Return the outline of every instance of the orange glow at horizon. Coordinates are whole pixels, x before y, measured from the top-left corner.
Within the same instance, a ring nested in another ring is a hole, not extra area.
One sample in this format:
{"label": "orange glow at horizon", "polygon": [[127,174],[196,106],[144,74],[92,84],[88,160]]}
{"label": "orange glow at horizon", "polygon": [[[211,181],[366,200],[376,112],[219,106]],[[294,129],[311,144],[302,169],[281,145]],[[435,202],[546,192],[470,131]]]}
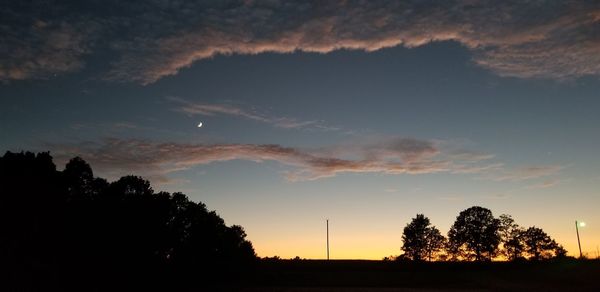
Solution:
{"label": "orange glow at horizon", "polygon": [[[400,248],[402,244],[400,232],[392,234],[372,232],[360,235],[349,233],[330,235],[330,259],[353,259],[380,260],[385,257],[401,255]],[[304,259],[326,259],[326,234],[323,229],[323,234],[315,234],[305,237],[296,235],[285,238],[264,240],[248,236],[253,243],[258,257],[270,257],[277,256],[283,259],[291,259],[297,256]],[[561,230],[562,232],[550,235],[567,250],[569,256],[578,257],[579,253],[574,227],[573,230]],[[600,237],[587,230],[580,230],[583,254],[588,258],[595,258],[599,256],[596,243],[600,241]],[[585,228],[589,229],[590,224]]]}

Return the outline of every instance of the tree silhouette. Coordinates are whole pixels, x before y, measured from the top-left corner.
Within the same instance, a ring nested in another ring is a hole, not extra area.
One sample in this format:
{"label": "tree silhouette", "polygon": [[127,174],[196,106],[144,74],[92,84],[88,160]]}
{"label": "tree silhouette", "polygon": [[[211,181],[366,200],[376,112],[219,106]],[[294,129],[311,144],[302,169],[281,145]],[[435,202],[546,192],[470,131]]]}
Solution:
{"label": "tree silhouette", "polygon": [[564,257],[566,254],[566,250],[548,235],[541,229],[536,227],[530,227],[522,232],[521,239],[524,246],[524,250],[528,257],[532,260],[541,260],[548,259],[556,257]]}
{"label": "tree silhouette", "polygon": [[503,214],[498,217],[500,225],[499,228],[499,232],[501,240],[500,254],[508,260],[515,260],[523,257],[524,247],[522,241],[522,234],[524,230],[517,224],[511,216],[506,214]]}
{"label": "tree silhouette", "polygon": [[448,252],[455,258],[462,258],[470,260],[483,261],[489,261],[496,255],[500,241],[499,226],[500,228],[500,221],[494,217],[490,210],[482,207],[474,206],[463,211],[458,215],[448,234]]}
{"label": "tree silhouette", "polygon": [[[60,182],[60,177],[49,153],[13,153],[7,152],[0,160],[0,229],[2,233],[0,237],[0,261],[4,267],[11,267],[3,270],[2,275],[20,284],[19,290],[43,290],[39,283],[44,282],[50,287],[57,282],[55,275],[60,269],[60,256],[61,242],[58,240],[62,234],[64,206],[60,203],[66,197]],[[32,279],[39,280],[34,283]]]}
{"label": "tree silhouette", "polygon": [[67,189],[70,199],[91,199],[92,196],[95,189],[93,172],[89,164],[79,157],[75,157],[66,164],[63,173],[64,179],[67,186]]}
{"label": "tree silhouette", "polygon": [[251,266],[257,257],[241,226],[226,226],[222,218],[202,204],[191,201],[182,193],[155,192],[148,181],[136,176],[125,176],[112,183],[94,176],[92,169],[83,159],[77,157],[70,160],[63,171],[57,171],[49,153],[7,153],[0,158],[0,227],[3,233],[0,239],[0,262],[11,267],[9,278],[18,284],[19,290],[89,290],[89,283],[96,283],[108,290],[146,289],[173,290],[177,288],[206,285],[225,279],[232,281]]}
{"label": "tree silhouette", "polygon": [[402,249],[404,252],[406,257],[412,260],[418,261],[426,259],[430,261],[433,259],[434,254],[441,250],[444,246],[445,242],[445,238],[436,227],[431,225],[429,219],[422,214],[418,214],[412,220],[404,229],[402,237],[403,244]]}
{"label": "tree silhouette", "polygon": [[432,225],[432,227],[426,230],[426,236],[427,242],[425,250],[429,261],[431,261],[435,258],[433,257],[442,250],[443,250],[446,244],[446,239],[436,227]]}

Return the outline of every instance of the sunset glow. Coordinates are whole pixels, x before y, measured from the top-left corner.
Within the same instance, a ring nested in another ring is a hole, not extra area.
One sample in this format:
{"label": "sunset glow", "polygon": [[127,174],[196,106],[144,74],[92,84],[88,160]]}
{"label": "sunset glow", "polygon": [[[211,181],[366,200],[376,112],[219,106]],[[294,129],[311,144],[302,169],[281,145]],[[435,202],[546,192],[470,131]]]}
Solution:
{"label": "sunset glow", "polygon": [[68,1],[47,5],[41,1],[31,9],[17,3],[3,4],[0,20],[0,152],[49,151],[60,171],[71,158],[79,155],[93,167],[95,175],[113,181],[125,175],[139,175],[149,180],[155,191],[179,192],[217,212],[228,225],[241,225],[259,257],[326,259],[326,219],[329,219],[331,259],[380,259],[401,254],[403,229],[417,213],[426,215],[445,236],[460,212],[472,206],[485,206],[496,216],[509,213],[521,227],[540,227],[565,248],[570,256],[580,256],[574,222],[578,217],[582,253],[597,258],[600,241],[600,94],[600,7],[593,1],[453,1],[419,5],[414,1],[306,1],[271,1],[129,1],[125,4],[76,5]]}

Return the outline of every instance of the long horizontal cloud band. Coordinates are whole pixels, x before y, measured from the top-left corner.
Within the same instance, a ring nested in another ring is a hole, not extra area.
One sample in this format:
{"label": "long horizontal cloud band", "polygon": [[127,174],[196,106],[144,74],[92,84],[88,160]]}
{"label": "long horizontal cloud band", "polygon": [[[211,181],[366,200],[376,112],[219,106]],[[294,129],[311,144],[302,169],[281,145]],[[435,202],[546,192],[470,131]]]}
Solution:
{"label": "long horizontal cloud band", "polygon": [[431,161],[430,157],[436,155],[437,151],[432,143],[409,139],[396,140],[393,144],[380,145],[370,149],[367,157],[363,150],[353,150],[346,154],[365,156],[358,159],[345,159],[335,156],[327,156],[278,145],[232,144],[209,145],[201,144],[161,143],[139,140],[108,139],[101,143],[84,143],[68,145],[51,145],[50,147],[58,158],[64,160],[76,155],[81,156],[103,172],[116,175],[122,175],[129,172],[140,172],[151,177],[160,177],[174,171],[215,162],[240,159],[259,162],[266,161],[275,161],[294,167],[294,171],[287,173],[286,177],[290,180],[308,180],[332,176],[342,172],[420,173],[447,171],[449,161]]}
{"label": "long horizontal cloud band", "polygon": [[456,41],[473,51],[474,62],[501,75],[523,77],[571,78],[586,75],[600,75],[600,1],[513,1],[471,0],[439,1],[285,1],[281,0],[263,1],[242,0],[206,1],[126,1],[106,0],[88,1],[82,6],[79,1],[50,1],[34,0],[24,4],[19,1],[5,1],[0,12],[0,80],[44,78],[52,74],[78,70],[83,67],[85,57],[101,50],[111,51],[117,56],[108,75],[109,79],[134,81],[147,84],[173,74],[197,61],[221,54],[256,54],[266,52],[287,53],[297,51],[326,53],[341,49],[354,49],[368,51],[397,46],[415,47],[436,41]]}
{"label": "long horizontal cloud band", "polygon": [[327,149],[305,150],[277,145],[235,144],[219,144],[215,145],[203,144],[163,143],[141,140],[107,139],[101,142],[89,142],[73,144],[49,145],[57,159],[63,162],[75,156],[81,156],[104,174],[114,178],[120,175],[135,173],[155,179],[160,183],[168,181],[168,174],[175,171],[188,169],[195,166],[238,159],[258,162],[267,161],[275,161],[291,167],[291,171],[285,173],[286,179],[293,181],[310,180],[334,176],[340,173],[426,174],[431,173],[495,173],[502,176],[489,177],[493,179],[510,180],[531,179],[555,174],[559,169],[553,166],[547,167],[540,166],[524,168],[507,176],[502,168],[502,164],[488,162],[494,156],[468,151],[441,151],[436,143],[431,141],[405,138],[389,138],[377,143],[365,144],[356,144],[346,147],[331,147]]}

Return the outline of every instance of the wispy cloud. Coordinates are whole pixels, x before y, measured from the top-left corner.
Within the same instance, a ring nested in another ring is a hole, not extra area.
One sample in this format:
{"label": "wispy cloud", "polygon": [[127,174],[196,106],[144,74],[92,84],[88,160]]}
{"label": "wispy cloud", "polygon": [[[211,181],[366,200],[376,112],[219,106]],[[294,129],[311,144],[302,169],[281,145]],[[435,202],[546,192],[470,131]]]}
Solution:
{"label": "wispy cloud", "polygon": [[130,129],[137,129],[139,126],[136,124],[128,122],[118,122],[113,124],[113,126],[117,128]]}
{"label": "wispy cloud", "polygon": [[559,180],[555,179],[548,179],[550,180],[546,180],[540,183],[535,184],[527,186],[526,188],[529,189],[543,189],[550,188],[556,186],[559,182]]}
{"label": "wispy cloud", "polygon": [[513,196],[508,193],[496,193],[498,194],[486,195],[482,196],[483,199],[500,200],[504,200],[508,199],[512,197]]}
{"label": "wispy cloud", "polygon": [[444,201],[455,202],[460,201],[464,201],[464,197],[460,196],[451,195],[447,196],[441,196],[436,199],[438,199]]}
{"label": "wispy cloud", "polygon": [[555,178],[551,178],[538,183],[526,186],[526,189],[543,189],[552,188],[558,185],[572,181],[572,178],[562,179]]}
{"label": "wispy cloud", "polygon": [[263,122],[269,122],[271,120],[258,114],[252,113],[239,107],[231,105],[223,104],[209,104],[195,103],[189,102],[179,98],[169,98],[169,100],[174,101],[181,105],[176,110],[192,115],[204,115],[208,116],[221,115],[227,115],[241,117],[246,118],[252,120]]}
{"label": "wispy cloud", "polygon": [[406,138],[394,138],[385,143],[366,145],[362,150],[354,149],[354,158],[344,158],[343,153],[331,152],[328,156],[317,150],[300,149],[278,145],[236,144],[200,144],[162,143],[140,140],[107,139],[101,142],[85,142],[73,144],[52,144],[48,145],[57,159],[63,162],[76,155],[83,157],[102,173],[113,178],[125,174],[136,173],[166,181],[169,173],[190,168],[195,166],[238,159],[258,162],[275,161],[293,168],[284,174],[287,180],[294,181],[311,180],[335,176],[341,173],[421,174],[438,173],[450,173],[457,168],[464,169],[466,164],[473,164],[462,160],[447,160],[433,142]]}
{"label": "wispy cloud", "polygon": [[281,117],[273,116],[263,113],[256,109],[247,109],[238,105],[226,104],[214,104],[191,102],[181,98],[175,97],[167,97],[168,100],[177,104],[176,110],[189,115],[200,115],[209,116],[224,115],[248,119],[259,122],[266,123],[279,128],[290,129],[306,129],[327,131],[330,130],[338,130],[339,128],[326,125],[322,121],[314,120],[299,120],[295,118],[287,117]]}
{"label": "wispy cloud", "polygon": [[534,179],[551,176],[558,174],[564,167],[559,165],[536,165],[534,166],[527,166],[514,169],[503,169],[491,176],[486,177],[495,181],[520,181]]}
{"label": "wispy cloud", "polygon": [[[235,0],[213,1],[90,1],[83,5],[68,1],[46,5],[46,1],[36,0],[25,3],[9,0],[0,10],[0,51],[0,79],[5,80],[32,78],[76,70],[82,66],[84,56],[93,51],[108,51],[116,55],[109,77],[114,80],[134,81],[145,84],[154,82],[165,76],[173,75],[197,61],[218,55],[239,54],[310,52],[326,53],[342,49],[373,51],[394,46],[417,47],[433,42],[454,41],[463,45],[473,53],[474,62],[503,76],[556,78],[561,79],[600,74],[600,43],[598,39],[600,16],[600,3],[596,1],[557,1],[551,0],[529,1],[458,0],[438,1],[349,1],[343,0],[275,1],[243,1]],[[116,15],[103,12],[119,9],[120,13]],[[99,5],[113,9],[96,9]],[[102,42],[93,40],[102,36]]]}

